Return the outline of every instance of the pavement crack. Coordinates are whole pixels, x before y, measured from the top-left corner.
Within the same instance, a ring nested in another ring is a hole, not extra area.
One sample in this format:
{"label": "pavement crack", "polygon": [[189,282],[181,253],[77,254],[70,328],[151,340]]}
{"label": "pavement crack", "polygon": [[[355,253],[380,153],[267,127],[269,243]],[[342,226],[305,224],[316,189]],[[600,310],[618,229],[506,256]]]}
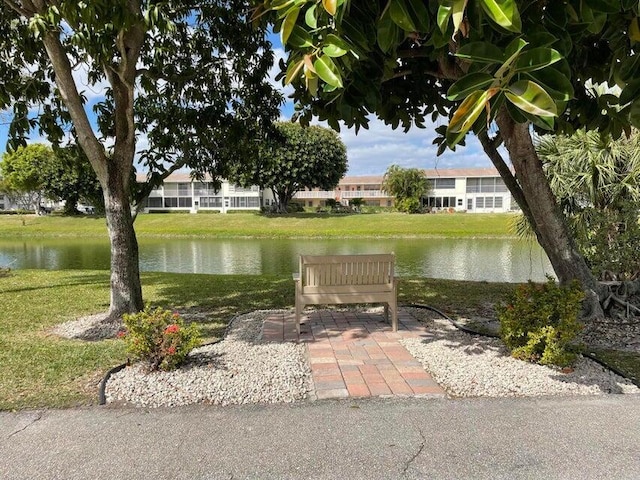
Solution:
{"label": "pavement crack", "polygon": [[403,476],[406,476],[408,470],[415,460],[421,454],[424,449],[426,445],[426,438],[421,428],[417,429],[421,437],[421,441],[416,452],[405,464],[402,473]]}
{"label": "pavement crack", "polygon": [[32,416],[27,419],[27,421],[24,426],[21,427],[14,431],[6,437],[8,439],[24,431],[29,427],[42,418],[42,413],[36,413],[38,414]]}

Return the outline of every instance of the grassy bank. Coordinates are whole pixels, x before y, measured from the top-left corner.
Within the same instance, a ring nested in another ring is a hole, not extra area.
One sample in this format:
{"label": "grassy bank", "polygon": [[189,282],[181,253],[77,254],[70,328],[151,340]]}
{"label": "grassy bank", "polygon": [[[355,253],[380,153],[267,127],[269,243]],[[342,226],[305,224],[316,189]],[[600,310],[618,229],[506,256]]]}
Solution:
{"label": "grassy bank", "polygon": [[[134,224],[139,237],[167,236],[180,237],[256,237],[279,238],[312,237],[324,238],[399,237],[504,237],[513,236],[510,226],[513,218],[512,214],[434,214],[410,215],[395,213],[358,214],[346,215],[316,214],[311,213],[280,216],[266,216],[253,213],[238,213],[225,215],[191,214],[140,214]],[[105,218],[93,217],[74,217],[22,215],[0,215],[0,237],[69,236],[107,236]]]}
{"label": "grassy bank", "polygon": [[[117,340],[92,342],[62,339],[47,333],[54,325],[88,314],[106,311],[109,301],[109,273],[105,271],[46,271],[25,270],[11,272],[10,276],[0,278],[0,303],[2,310],[0,325],[0,410],[48,407],[66,407],[97,403],[97,384],[108,369],[125,361],[126,357],[122,342]],[[221,335],[226,325],[235,314],[257,309],[292,308],[294,301],[293,284],[289,276],[247,276],[143,273],[142,280],[145,300],[155,305],[183,310],[188,309],[208,312],[208,318],[199,326],[209,340]],[[487,303],[501,299],[513,286],[504,284],[463,282],[427,279],[403,279],[400,283],[399,302],[404,303],[426,303],[454,315],[484,308]]]}

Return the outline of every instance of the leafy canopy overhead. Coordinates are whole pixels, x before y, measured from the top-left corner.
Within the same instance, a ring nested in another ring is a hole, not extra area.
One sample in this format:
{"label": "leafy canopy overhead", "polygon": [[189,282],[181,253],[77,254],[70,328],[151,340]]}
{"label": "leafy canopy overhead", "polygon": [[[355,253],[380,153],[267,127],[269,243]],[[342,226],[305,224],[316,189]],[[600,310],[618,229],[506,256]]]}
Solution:
{"label": "leafy canopy overhead", "polygon": [[[278,115],[281,98],[265,78],[274,59],[263,29],[255,28],[248,22],[249,3],[242,0],[222,1],[212,0],[203,1],[183,0],[170,2],[146,0],[137,5],[125,0],[101,0],[81,3],[69,1],[45,2],[41,8],[29,1],[17,2],[2,0],[0,4],[0,49],[3,67],[0,71],[0,110],[10,110],[12,117],[10,128],[9,150],[25,143],[31,130],[37,130],[55,144],[62,142],[68,131],[77,134],[82,125],[72,124],[69,109],[53,80],[57,80],[42,39],[54,31],[59,38],[62,54],[67,57],[76,78],[76,86],[82,98],[85,110],[89,109],[88,94],[97,93],[99,102],[93,104],[100,142],[105,146],[124,144],[131,140],[130,125],[123,112],[133,109],[136,136],[145,135],[148,140],[137,147],[144,170],[163,172],[175,163],[213,172],[244,146],[252,145],[237,139],[252,137],[256,130]],[[133,105],[127,105],[129,91],[133,91]],[[135,68],[129,70],[128,63],[135,62]]]}
{"label": "leafy canopy overhead", "polygon": [[[530,121],[540,130],[570,132],[580,126],[599,129],[616,137],[629,132],[630,124],[640,125],[640,63],[636,50],[640,35],[637,0],[573,0],[552,2],[523,0],[383,0],[364,2],[345,0],[266,0],[257,7],[256,17],[268,12],[289,54],[286,64],[282,63],[284,82],[294,85],[299,118],[306,123],[315,114],[337,129],[339,118],[348,126],[367,127],[368,115],[373,112],[395,128],[401,125],[406,130],[414,124],[422,128],[427,117],[449,116],[449,126],[440,128],[440,151],[462,142],[467,132],[484,130],[504,104],[516,122]],[[594,95],[591,85],[606,83],[621,87],[622,95]]]}

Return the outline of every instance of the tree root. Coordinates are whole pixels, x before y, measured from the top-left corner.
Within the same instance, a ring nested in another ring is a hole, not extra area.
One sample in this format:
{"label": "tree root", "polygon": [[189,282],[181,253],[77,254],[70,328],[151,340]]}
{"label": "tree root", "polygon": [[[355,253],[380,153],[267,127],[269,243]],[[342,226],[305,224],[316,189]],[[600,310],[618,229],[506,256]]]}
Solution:
{"label": "tree root", "polygon": [[[606,317],[627,320],[631,318],[636,318],[640,316],[640,277],[633,280],[621,281],[605,281],[599,282],[599,290],[598,300],[600,309]],[[594,320],[593,316],[588,316],[585,320]]]}

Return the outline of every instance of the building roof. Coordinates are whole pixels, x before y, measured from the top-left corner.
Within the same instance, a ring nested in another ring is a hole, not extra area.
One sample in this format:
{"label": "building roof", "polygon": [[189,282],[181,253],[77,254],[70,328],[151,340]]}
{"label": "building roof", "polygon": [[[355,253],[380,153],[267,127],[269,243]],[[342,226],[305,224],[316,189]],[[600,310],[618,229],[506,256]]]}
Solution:
{"label": "building roof", "polygon": [[[492,168],[476,168],[454,169],[426,169],[424,170],[428,178],[444,178],[477,177],[498,177],[500,176],[497,170]],[[367,184],[376,185],[380,185],[383,179],[383,175],[365,175],[361,176],[346,176],[341,179],[339,185],[363,185]],[[174,172],[165,179],[166,182],[187,183],[193,181],[190,172]],[[146,173],[137,173],[136,177],[138,182],[145,182],[147,179]],[[204,178],[205,183],[211,181],[211,176],[206,174]]]}
{"label": "building roof", "polygon": [[[498,177],[500,176],[497,170],[492,167],[487,168],[476,168],[454,169],[425,169],[425,171],[427,178],[438,178],[483,177]],[[343,185],[355,184],[359,185],[366,184],[382,184],[383,175],[370,176],[345,176],[339,183]]]}

